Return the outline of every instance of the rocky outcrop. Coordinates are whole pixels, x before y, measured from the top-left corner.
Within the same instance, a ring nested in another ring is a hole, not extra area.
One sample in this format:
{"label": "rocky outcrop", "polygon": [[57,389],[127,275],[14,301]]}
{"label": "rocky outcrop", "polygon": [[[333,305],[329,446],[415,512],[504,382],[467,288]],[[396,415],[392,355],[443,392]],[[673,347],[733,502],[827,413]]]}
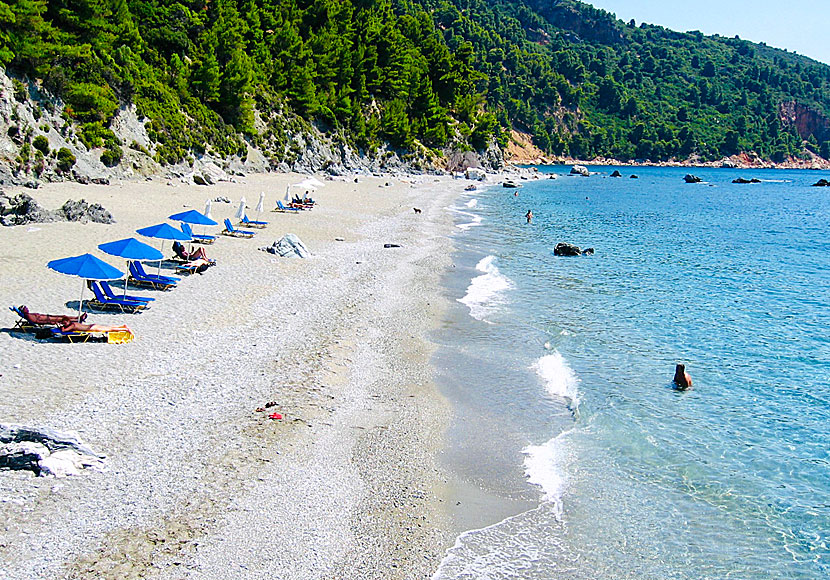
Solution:
{"label": "rocky outcrop", "polygon": [[701,178],[691,174],[688,174],[684,176],[684,180],[685,182],[690,184],[695,183],[699,183],[702,181]]}
{"label": "rocky outcrop", "polygon": [[46,223],[62,221],[78,221],[83,223],[92,222],[109,224],[115,222],[110,212],[98,204],[89,204],[84,200],[77,201],[69,200],[58,210],[47,210],[43,208],[28,194],[23,193],[10,197],[0,191],[0,224],[7,226],[13,226],[31,223]]}
{"label": "rocky outcrop", "polygon": [[756,178],[747,179],[742,177],[740,177],[735,179],[731,182],[734,184],[748,184],[761,183],[761,180]]}
{"label": "rocky outcrop", "polygon": [[619,170],[614,170],[610,176],[611,177],[617,178],[621,178],[622,176],[622,175]]}
{"label": "rocky outcrop", "polygon": [[820,143],[830,139],[830,121],[821,113],[813,109],[806,105],[793,101],[782,102],[779,106],[779,114],[782,125],[785,129],[787,128],[794,127],[801,139],[808,139],[811,135]]}
{"label": "rocky outcrop", "polygon": [[819,181],[812,185],[812,187],[826,187],[830,186],[830,181],[827,180],[822,178]]}
{"label": "rocky outcrop", "polygon": [[594,248],[588,248],[584,250],[577,246],[569,243],[560,242],[554,247],[554,256],[563,256],[567,257],[585,255],[594,255]]}
{"label": "rocky outcrop", "polygon": [[590,173],[586,166],[580,165],[573,165],[570,171],[570,175],[577,175],[585,177],[589,177]]}
{"label": "rocky outcrop", "polygon": [[58,211],[62,213],[67,221],[78,221],[84,223],[91,221],[97,223],[110,224],[115,222],[111,213],[98,203],[90,204],[83,199],[78,201],[68,200]]}

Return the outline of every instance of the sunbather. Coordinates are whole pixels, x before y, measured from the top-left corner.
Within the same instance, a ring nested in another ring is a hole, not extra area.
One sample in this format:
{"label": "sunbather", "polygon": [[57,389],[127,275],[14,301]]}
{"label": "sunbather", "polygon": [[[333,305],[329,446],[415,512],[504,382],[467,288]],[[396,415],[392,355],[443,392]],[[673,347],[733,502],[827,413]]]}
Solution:
{"label": "sunbather", "polygon": [[[49,315],[30,312],[26,306],[20,306],[18,310],[22,317],[30,323],[36,325],[60,325],[78,320],[76,317],[63,314],[61,315]],[[81,320],[86,319],[88,313],[82,313]]]}
{"label": "sunbather", "polygon": [[61,330],[65,331],[80,332],[97,332],[104,333],[122,331],[132,332],[127,325],[112,326],[99,324],[83,324],[76,321],[71,321],[60,326]]}
{"label": "sunbather", "polygon": [[204,248],[200,247],[192,252],[188,252],[183,244],[177,241],[174,241],[173,246],[173,250],[177,257],[187,262],[201,259],[208,263],[212,262],[207,256]]}

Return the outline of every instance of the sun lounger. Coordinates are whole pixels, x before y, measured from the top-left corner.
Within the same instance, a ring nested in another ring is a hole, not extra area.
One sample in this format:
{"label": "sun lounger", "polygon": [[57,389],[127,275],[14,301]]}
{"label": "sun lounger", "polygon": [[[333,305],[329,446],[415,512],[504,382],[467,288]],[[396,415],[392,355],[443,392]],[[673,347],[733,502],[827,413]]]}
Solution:
{"label": "sun lounger", "polygon": [[125,313],[135,313],[147,307],[147,302],[114,297],[112,298],[107,297],[101,289],[96,281],[92,280],[88,280],[87,285],[93,292],[95,299],[87,301],[87,305],[93,309],[100,310],[116,310]]}
{"label": "sun lounger", "polygon": [[50,329],[50,335],[45,337],[47,338],[66,340],[72,343],[82,343],[97,339],[112,344],[121,344],[128,343],[134,340],[135,336],[130,330],[115,330],[103,332],[95,331],[80,331],[64,330],[60,328]]}
{"label": "sun lounger", "polygon": [[218,237],[210,235],[202,234],[197,234],[193,233],[191,226],[187,222],[182,222],[181,227],[183,233],[190,236],[195,243],[210,244],[214,243],[217,238]]}
{"label": "sun lounger", "polygon": [[118,296],[112,289],[112,288],[107,281],[99,281],[99,285],[105,296],[112,299],[121,298],[129,300],[141,302],[145,302],[149,303],[155,300],[156,298],[131,295],[126,295]]}
{"label": "sun lounger", "polygon": [[129,282],[139,286],[152,288],[159,290],[168,290],[176,287],[176,281],[172,281],[168,278],[163,278],[151,275],[147,275],[140,266],[140,263],[132,260],[129,264],[129,272],[130,270]]}
{"label": "sun lounger", "polygon": [[146,278],[156,278],[160,280],[166,281],[174,284],[182,280],[181,278],[170,276],[161,275],[153,274],[149,274],[144,270],[143,265],[140,261],[132,261],[131,264],[139,275]]}
{"label": "sun lounger", "polygon": [[[30,312],[26,306],[10,307],[10,310],[14,312],[20,317],[14,325],[13,330],[18,330],[22,332],[35,332],[42,329],[65,324],[77,320],[77,317],[68,315],[47,315]],[[81,317],[82,321],[88,316],[85,312]]]}
{"label": "sun lounger", "polygon": [[261,229],[266,227],[270,223],[266,221],[249,220],[246,214],[240,222],[240,225]]}
{"label": "sun lounger", "polygon": [[252,238],[255,234],[255,232],[244,230],[240,230],[235,228],[232,224],[230,220],[226,218],[224,221],[225,229],[222,233],[230,236]]}
{"label": "sun lounger", "polygon": [[295,213],[303,210],[301,208],[293,207],[288,207],[283,204],[279,199],[277,202],[277,207],[273,211],[278,212],[282,212]]}

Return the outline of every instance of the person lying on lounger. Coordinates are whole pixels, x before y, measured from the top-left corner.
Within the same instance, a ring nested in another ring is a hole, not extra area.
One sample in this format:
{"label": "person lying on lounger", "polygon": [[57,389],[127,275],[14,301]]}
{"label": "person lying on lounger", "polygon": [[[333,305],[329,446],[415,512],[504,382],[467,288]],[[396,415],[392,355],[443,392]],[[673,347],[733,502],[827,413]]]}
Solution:
{"label": "person lying on lounger", "polygon": [[112,326],[99,324],[85,324],[75,321],[71,321],[60,326],[61,330],[65,331],[80,332],[95,332],[104,333],[122,331],[132,332],[127,325]]}
{"label": "person lying on lounger", "polygon": [[200,247],[192,252],[187,252],[185,246],[178,241],[174,241],[173,246],[173,250],[177,257],[188,262],[199,260],[203,260],[209,265],[214,262],[208,258],[203,247]]}

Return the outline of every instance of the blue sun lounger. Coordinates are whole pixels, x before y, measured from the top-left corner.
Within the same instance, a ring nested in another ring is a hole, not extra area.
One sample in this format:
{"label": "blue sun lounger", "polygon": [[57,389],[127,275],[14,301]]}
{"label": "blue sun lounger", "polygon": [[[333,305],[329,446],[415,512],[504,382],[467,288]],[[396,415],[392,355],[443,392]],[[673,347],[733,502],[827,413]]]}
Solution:
{"label": "blue sun lounger", "polygon": [[149,303],[156,299],[151,297],[146,297],[131,295],[126,295],[118,296],[112,289],[108,282],[101,280],[99,284],[104,294],[107,298],[114,299],[122,298],[128,300],[140,302],[145,302]]}
{"label": "blue sun lounger", "polygon": [[146,274],[138,261],[130,261],[129,266],[130,274],[129,281],[137,285],[162,290],[168,290],[176,286],[178,278],[163,277]]}
{"label": "blue sun lounger", "polygon": [[272,211],[295,213],[303,210],[300,208],[292,207],[288,207],[283,204],[279,199],[277,202],[277,208]]}
{"label": "blue sun lounger", "polygon": [[243,230],[236,229],[228,218],[224,219],[225,230],[221,233],[231,236],[251,238],[256,234],[254,232]]}
{"label": "blue sun lounger", "polygon": [[92,280],[87,281],[88,286],[93,292],[95,298],[87,302],[88,306],[96,310],[117,310],[123,313],[135,313],[147,307],[147,303],[142,301],[129,300],[121,298],[108,298],[103,292],[96,281]]}
{"label": "blue sun lounger", "polygon": [[192,230],[191,225],[185,222],[182,222],[181,227],[182,232],[191,237],[193,242],[197,243],[208,244],[213,244],[218,237],[210,235],[202,234],[195,234]]}
{"label": "blue sun lounger", "polygon": [[266,221],[249,220],[246,214],[240,222],[240,225],[257,228],[264,228],[270,223]]}

